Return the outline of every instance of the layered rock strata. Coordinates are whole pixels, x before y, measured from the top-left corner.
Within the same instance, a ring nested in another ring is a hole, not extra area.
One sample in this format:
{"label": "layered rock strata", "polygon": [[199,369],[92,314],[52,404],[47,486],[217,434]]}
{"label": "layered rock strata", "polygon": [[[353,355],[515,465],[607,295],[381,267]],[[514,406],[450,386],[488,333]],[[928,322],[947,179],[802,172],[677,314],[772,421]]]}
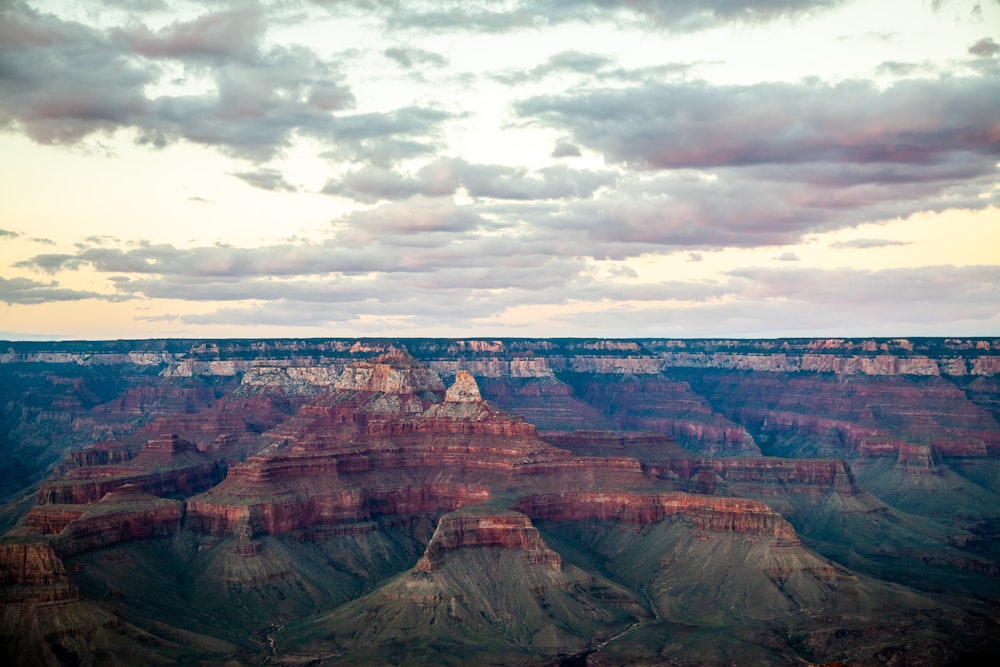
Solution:
{"label": "layered rock strata", "polygon": [[759,501],[725,497],[708,497],[682,493],[654,494],[571,492],[527,496],[514,505],[513,509],[535,519],[560,522],[593,520],[604,521],[610,520],[639,525],[655,523],[670,517],[676,517],[689,522],[698,529],[715,532],[728,532],[779,538],[788,544],[799,544],[794,529],[784,518]]}
{"label": "layered rock strata", "polygon": [[109,493],[129,484],[155,496],[186,495],[207,489],[219,482],[223,475],[223,467],[208,454],[200,451],[194,444],[170,433],[151,440],[132,458],[100,455],[92,457],[100,465],[67,467],[61,477],[44,483],[38,493],[37,506],[54,505],[85,505],[99,500]]}
{"label": "layered rock strata", "polygon": [[521,552],[527,563],[544,563],[556,570],[561,570],[561,557],[547,547],[529,517],[517,512],[470,508],[448,514],[441,518],[424,554],[414,568],[419,572],[433,572],[447,553],[459,549],[489,547],[497,547],[505,550]]}

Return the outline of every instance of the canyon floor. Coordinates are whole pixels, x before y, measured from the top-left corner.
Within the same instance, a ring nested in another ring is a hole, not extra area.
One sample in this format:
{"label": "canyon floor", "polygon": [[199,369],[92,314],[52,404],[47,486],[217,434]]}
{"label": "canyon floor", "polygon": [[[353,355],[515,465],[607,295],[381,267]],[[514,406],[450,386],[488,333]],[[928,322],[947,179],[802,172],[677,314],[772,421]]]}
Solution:
{"label": "canyon floor", "polygon": [[522,339],[299,340],[13,342],[0,344],[0,532],[0,654],[3,664],[430,665],[994,665],[1000,656],[1000,339],[678,340]]}

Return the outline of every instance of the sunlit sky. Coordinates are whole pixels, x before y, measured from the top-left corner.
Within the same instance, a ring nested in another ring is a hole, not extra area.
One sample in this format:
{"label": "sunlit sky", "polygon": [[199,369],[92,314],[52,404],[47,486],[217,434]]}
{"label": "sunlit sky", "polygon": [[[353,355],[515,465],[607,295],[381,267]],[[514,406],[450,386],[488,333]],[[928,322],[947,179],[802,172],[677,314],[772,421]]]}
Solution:
{"label": "sunlit sky", "polygon": [[0,0],[0,339],[325,336],[615,336],[619,337],[1000,336],[1000,0],[555,0],[491,2],[334,1]]}

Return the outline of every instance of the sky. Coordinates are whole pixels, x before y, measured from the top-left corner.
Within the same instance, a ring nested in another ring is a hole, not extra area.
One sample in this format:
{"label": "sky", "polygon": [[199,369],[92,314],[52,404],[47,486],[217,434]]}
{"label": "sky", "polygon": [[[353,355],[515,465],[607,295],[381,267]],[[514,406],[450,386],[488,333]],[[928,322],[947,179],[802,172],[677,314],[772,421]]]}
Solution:
{"label": "sky", "polygon": [[1000,330],[1000,0],[283,0],[271,2],[159,0],[0,0],[0,339],[66,339],[272,337],[741,337],[998,336]]}

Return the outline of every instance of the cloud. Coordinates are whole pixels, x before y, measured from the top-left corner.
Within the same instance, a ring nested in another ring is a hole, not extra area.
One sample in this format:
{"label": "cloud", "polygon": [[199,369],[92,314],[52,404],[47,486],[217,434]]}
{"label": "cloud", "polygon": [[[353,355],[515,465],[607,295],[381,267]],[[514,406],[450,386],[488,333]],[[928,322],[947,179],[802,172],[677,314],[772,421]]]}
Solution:
{"label": "cloud", "polygon": [[704,83],[648,84],[624,88],[585,89],[530,98],[515,105],[521,116],[570,134],[568,140],[599,152],[625,170],[615,190],[589,200],[569,202],[561,212],[527,216],[541,233],[571,234],[573,251],[621,258],[636,253],[641,245],[693,249],[793,244],[808,232],[828,231],[874,221],[907,217],[919,211],[974,210],[1000,205],[1000,193],[995,189],[1000,139],[991,111],[994,98],[1000,99],[1000,82],[983,78],[902,81],[882,91],[865,82],[850,81],[834,86],[814,82],[711,87]]}
{"label": "cloud", "polygon": [[367,167],[330,181],[323,189],[323,193],[346,196],[364,202],[373,202],[385,199],[404,199],[418,194],[428,196],[451,196],[462,186],[471,197],[526,201],[537,200],[587,198],[600,188],[612,185],[617,177],[611,172],[576,170],[560,165],[544,168],[531,172],[521,168],[498,165],[473,164],[457,158],[444,158],[425,165],[414,176],[405,176],[390,170],[376,167]]}
{"label": "cloud", "polygon": [[436,151],[440,144],[440,130],[442,123],[453,118],[452,114],[438,109],[416,106],[410,106],[387,112],[376,112],[338,117],[332,121],[332,135],[335,141],[326,157],[356,161],[382,167],[387,167],[400,160],[430,154]]}
{"label": "cloud", "polygon": [[954,302],[976,307],[975,312],[983,313],[987,309],[993,315],[1000,298],[1000,266],[957,266],[945,265],[874,270],[797,268],[793,269],[753,268],[730,271],[728,275],[748,282],[741,292],[744,296],[765,299],[780,298],[820,304],[874,305],[906,303],[910,305]]}
{"label": "cloud", "polygon": [[191,21],[174,23],[155,32],[142,25],[113,30],[111,34],[115,38],[123,40],[136,52],[148,58],[173,58],[217,63],[235,58],[249,62],[257,58],[260,39],[265,31],[260,7],[247,7],[239,9],[222,11],[203,15]]}
{"label": "cloud", "polygon": [[[179,140],[214,146],[225,153],[256,162],[272,160],[300,136],[321,140],[337,157],[387,166],[400,159],[431,153],[437,145],[440,124],[452,117],[443,111],[416,106],[358,114],[338,113],[354,108],[355,96],[342,79],[338,65],[324,60],[306,47],[269,45],[264,35],[271,18],[260,5],[209,13],[153,31],[141,25],[104,31],[36,12],[19,2],[0,10],[0,34],[11,36],[0,41],[0,127],[18,126],[39,143],[74,143],[95,132],[134,129],[137,143],[159,148]],[[146,90],[162,78],[169,62],[183,67],[183,80],[210,83],[208,92],[152,96]]]}
{"label": "cloud", "polygon": [[[747,268],[729,272],[729,279],[717,288],[726,298],[708,298],[687,303],[618,301],[576,312],[560,312],[551,319],[571,332],[583,329],[605,335],[635,336],[644,331],[653,336],[676,335],[688,337],[756,337],[763,330],[774,336],[873,336],[954,335],[958,331],[979,331],[989,336],[1000,322],[995,306],[1000,298],[1000,266],[959,267],[947,265],[869,271],[849,269],[826,270],[795,266],[776,268]],[[937,317],[928,319],[928,311],[933,311]]]}
{"label": "cloud", "polygon": [[901,78],[911,76],[924,70],[928,69],[928,65],[915,63],[895,61],[885,61],[876,68],[877,73]]}
{"label": "cloud", "polygon": [[287,182],[278,170],[262,168],[252,172],[235,172],[230,174],[254,187],[270,191],[283,191],[294,192],[298,189]]}
{"label": "cloud", "polygon": [[681,169],[648,178],[623,177],[616,189],[589,199],[573,199],[558,207],[525,207],[515,212],[500,212],[526,224],[525,234],[533,239],[545,239],[557,252],[599,258],[625,259],[647,252],[669,250],[693,250],[790,245],[800,242],[807,233],[830,231],[869,222],[909,216],[917,211],[966,207],[972,209],[998,205],[997,197],[981,197],[978,192],[989,183],[928,184],[832,186],[757,178],[754,169],[732,169],[711,177]]}
{"label": "cloud", "polygon": [[1000,53],[1000,44],[997,44],[991,37],[984,37],[969,47],[968,52],[969,54],[981,57],[992,57],[999,53]]}
{"label": "cloud", "polygon": [[0,277],[0,302],[6,303],[10,305],[19,304],[37,304],[56,301],[75,301],[92,298],[107,299],[108,297],[94,292],[74,290],[60,287],[55,281],[44,283],[25,278],[6,278]]}
{"label": "cloud", "polygon": [[0,9],[0,101],[0,127],[8,127],[17,122],[33,140],[44,144],[72,143],[93,132],[134,124],[149,113],[149,102],[142,88],[155,80],[154,71],[111,44],[101,32],[78,23],[62,21],[54,16],[40,14],[20,3],[12,3]]}
{"label": "cloud", "polygon": [[384,50],[383,53],[386,57],[394,61],[401,66],[408,69],[422,65],[428,65],[434,67],[444,67],[448,65],[448,59],[437,53],[416,48],[410,47],[391,47]]}
{"label": "cloud", "polygon": [[433,10],[420,3],[392,3],[392,11],[385,16],[388,26],[396,28],[417,28],[427,30],[462,30],[488,32],[503,32],[518,28],[534,28],[571,22],[589,22],[605,20],[622,21],[678,32],[690,32],[733,23],[762,23],[827,9],[842,4],[843,0],[681,0],[670,2],[658,0],[541,0],[537,2],[513,2],[500,5],[483,0],[458,2],[445,0],[431,4]]}
{"label": "cloud", "polygon": [[626,89],[595,89],[529,98],[515,105],[521,116],[570,133],[574,141],[604,154],[610,160],[646,169],[733,166],[811,162],[927,164],[959,152],[994,157],[1000,152],[1000,142],[990,111],[1000,92],[1000,82],[982,78],[951,79],[902,81],[883,91],[865,81],[848,81],[835,85],[816,83],[790,84],[766,83],[744,86],[709,86],[703,83],[647,84]]}
{"label": "cloud", "polygon": [[795,252],[788,251],[774,257],[775,260],[785,262],[796,262],[800,261],[800,259]]}
{"label": "cloud", "polygon": [[[388,239],[396,243],[405,243],[402,237],[422,236],[421,243],[428,243],[427,234],[447,233],[451,239],[455,235],[463,235],[494,225],[467,206],[458,206],[452,200],[417,198],[406,202],[394,202],[366,211],[351,213],[346,219],[342,238],[348,238],[353,242],[367,242]],[[436,245],[437,241],[429,241]]]}
{"label": "cloud", "polygon": [[602,186],[609,185],[616,180],[612,173],[575,170],[559,165],[540,169],[529,175],[524,169],[506,167],[468,164],[461,169],[461,179],[469,194],[474,197],[489,197],[501,199],[527,200],[540,199],[587,198]]}
{"label": "cloud", "polygon": [[557,142],[550,156],[554,158],[571,157],[579,157],[581,154],[579,147],[571,143],[562,141]]}
{"label": "cloud", "polygon": [[157,298],[230,302],[234,305],[195,315],[171,316],[184,323],[203,325],[278,325],[292,321],[302,325],[357,324],[367,321],[383,328],[390,322],[399,328],[467,331],[471,326],[486,325],[491,330],[509,327],[508,314],[515,309],[537,307],[538,325],[572,331],[586,330],[607,335],[636,335],[637,330],[665,336],[672,332],[703,335],[748,335],[764,329],[780,335],[808,334],[861,335],[875,331],[890,335],[908,335],[929,330],[926,315],[929,307],[946,315],[927,335],[948,335],[952,327],[988,329],[997,320],[995,306],[1000,292],[1000,266],[931,266],[873,271],[847,269],[823,270],[795,266],[779,268],[752,267],[731,271],[717,282],[669,281],[631,284],[599,279],[588,271],[571,271],[545,281],[539,270],[514,271],[518,279],[503,281],[498,272],[452,269],[424,275],[386,274],[314,280],[227,282],[223,281],[187,282],[177,279],[144,279],[123,287],[123,292]]}
{"label": "cloud", "polygon": [[605,70],[614,63],[613,59],[600,54],[570,50],[551,55],[546,62],[540,64],[533,68],[494,73],[493,78],[507,84],[512,84],[540,80],[552,74],[567,73],[594,76]]}
{"label": "cloud", "polygon": [[21,232],[12,231],[3,229],[0,229],[0,239],[10,239],[17,238],[23,235]]}
{"label": "cloud", "polygon": [[845,241],[840,241],[830,244],[830,247],[840,249],[864,249],[884,247],[901,246],[909,245],[912,243],[905,241],[892,240],[884,239],[862,238]]}

